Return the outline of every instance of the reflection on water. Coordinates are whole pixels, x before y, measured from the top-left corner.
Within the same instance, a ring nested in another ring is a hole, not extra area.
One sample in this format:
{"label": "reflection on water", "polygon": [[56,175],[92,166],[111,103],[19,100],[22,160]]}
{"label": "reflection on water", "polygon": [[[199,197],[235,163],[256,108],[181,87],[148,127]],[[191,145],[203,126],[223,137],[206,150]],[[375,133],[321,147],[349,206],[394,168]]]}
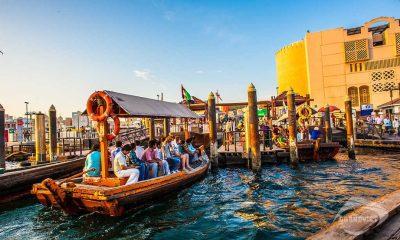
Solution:
{"label": "reflection on water", "polygon": [[339,155],[336,161],[303,164],[297,169],[293,169],[286,165],[272,166],[264,166],[261,174],[256,174],[244,168],[228,168],[211,171],[205,179],[184,190],[159,200],[145,208],[128,212],[121,218],[111,218],[95,214],[89,214],[74,218],[66,216],[59,211],[51,211],[32,201],[15,203],[11,206],[3,206],[0,210],[0,239],[45,239],[111,239],[231,239],[302,239],[328,225],[332,221],[339,210],[350,197],[376,197],[399,188],[400,178],[400,163],[398,155],[383,155],[378,157],[371,155],[358,156],[358,161],[347,161],[345,155]]}

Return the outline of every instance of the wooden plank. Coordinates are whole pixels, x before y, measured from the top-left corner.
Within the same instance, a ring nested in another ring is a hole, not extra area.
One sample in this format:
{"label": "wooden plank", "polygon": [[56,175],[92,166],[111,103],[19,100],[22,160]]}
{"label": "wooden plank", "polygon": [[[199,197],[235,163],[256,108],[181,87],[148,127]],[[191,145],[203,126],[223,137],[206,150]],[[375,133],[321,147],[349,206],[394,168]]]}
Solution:
{"label": "wooden plank", "polygon": [[385,195],[363,206],[348,214],[325,229],[307,239],[317,240],[330,239],[360,239],[369,235],[375,229],[380,226],[382,226],[384,222],[400,210],[400,189],[391,193]]}

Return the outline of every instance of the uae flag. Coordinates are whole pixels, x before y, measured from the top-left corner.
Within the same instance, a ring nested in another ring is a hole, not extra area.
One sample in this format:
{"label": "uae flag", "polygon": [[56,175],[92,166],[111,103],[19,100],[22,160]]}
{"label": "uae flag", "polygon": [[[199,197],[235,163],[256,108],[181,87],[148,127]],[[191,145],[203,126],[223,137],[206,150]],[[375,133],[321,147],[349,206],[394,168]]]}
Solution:
{"label": "uae flag", "polygon": [[187,101],[189,103],[193,102],[193,100],[190,94],[183,86],[184,85],[181,85],[181,89],[182,99]]}

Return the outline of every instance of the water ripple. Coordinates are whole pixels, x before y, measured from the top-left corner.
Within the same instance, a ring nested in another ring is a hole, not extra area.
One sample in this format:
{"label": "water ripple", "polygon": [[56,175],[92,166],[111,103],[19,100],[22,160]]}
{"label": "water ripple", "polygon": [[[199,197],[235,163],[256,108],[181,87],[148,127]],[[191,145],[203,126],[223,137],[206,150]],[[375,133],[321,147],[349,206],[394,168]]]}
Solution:
{"label": "water ripple", "polygon": [[45,208],[33,201],[25,203],[17,202],[5,207],[0,207],[0,239],[156,239],[303,239],[331,223],[338,211],[350,197],[376,197],[399,188],[400,178],[400,162],[397,154],[379,156],[359,155],[357,161],[345,161],[345,155],[338,155],[339,161],[301,164],[296,170],[285,165],[263,167],[262,173],[256,174],[245,168],[235,168],[215,169],[203,180],[186,189],[149,204],[148,207],[129,211],[123,216],[118,218],[111,218],[92,213],[77,217],[69,217],[60,212]]}

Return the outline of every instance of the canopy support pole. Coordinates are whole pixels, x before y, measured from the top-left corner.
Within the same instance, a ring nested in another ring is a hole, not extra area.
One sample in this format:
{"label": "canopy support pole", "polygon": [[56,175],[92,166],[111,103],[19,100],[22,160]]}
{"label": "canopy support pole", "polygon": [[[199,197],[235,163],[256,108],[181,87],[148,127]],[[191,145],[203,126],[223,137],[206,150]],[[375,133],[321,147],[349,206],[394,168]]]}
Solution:
{"label": "canopy support pole", "polygon": [[[101,174],[102,178],[107,178],[109,174],[108,175],[109,162],[108,143],[106,136],[108,132],[108,123],[106,118],[104,121],[100,121],[98,122],[99,126],[99,138],[101,157]],[[104,106],[100,106],[99,109],[99,115],[103,114],[104,110]]]}
{"label": "canopy support pole", "polygon": [[149,128],[149,140],[154,140],[155,138],[155,130],[154,119],[152,118],[148,118]]}

